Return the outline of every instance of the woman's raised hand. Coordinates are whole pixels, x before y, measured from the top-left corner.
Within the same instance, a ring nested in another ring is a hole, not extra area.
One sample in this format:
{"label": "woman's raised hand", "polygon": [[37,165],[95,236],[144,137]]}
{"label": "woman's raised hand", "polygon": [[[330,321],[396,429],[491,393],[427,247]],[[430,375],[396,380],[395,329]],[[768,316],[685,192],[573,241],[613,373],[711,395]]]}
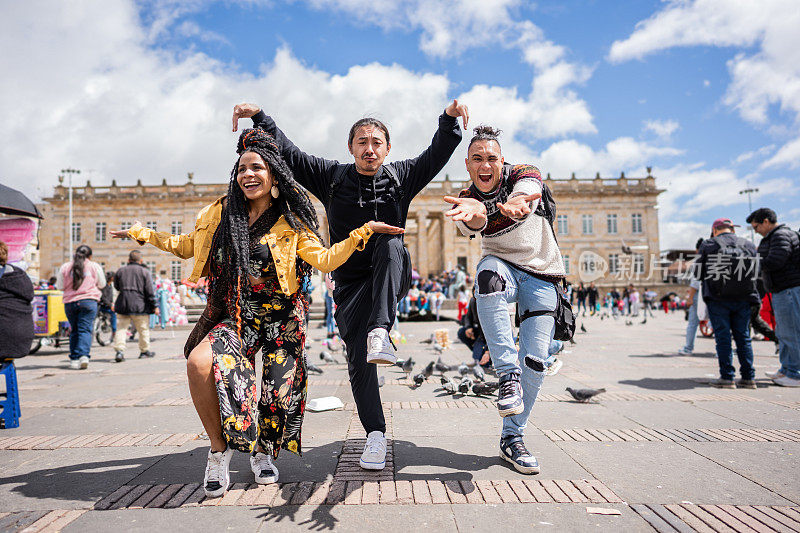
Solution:
{"label": "woman's raised hand", "polygon": [[[113,238],[120,239],[127,238],[129,237],[128,232],[128,230],[111,230],[110,229],[109,234]],[[141,223],[138,221],[134,221],[134,225],[139,224]]]}
{"label": "woman's raised hand", "polygon": [[396,234],[400,234],[405,232],[404,228],[393,226],[382,222],[376,221],[369,221],[368,224],[371,230],[375,233]]}
{"label": "woman's raised hand", "polygon": [[255,104],[243,103],[238,105],[234,106],[233,112],[232,123],[233,127],[232,131],[235,132],[238,130],[238,120],[241,118],[251,118],[261,110],[260,106]]}

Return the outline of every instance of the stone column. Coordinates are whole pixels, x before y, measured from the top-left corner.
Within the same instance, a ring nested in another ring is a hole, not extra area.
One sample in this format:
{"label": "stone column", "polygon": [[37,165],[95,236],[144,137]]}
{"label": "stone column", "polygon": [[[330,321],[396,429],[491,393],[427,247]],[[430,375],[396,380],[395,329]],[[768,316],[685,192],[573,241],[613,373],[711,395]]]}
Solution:
{"label": "stone column", "polygon": [[447,217],[443,214],[441,214],[441,223],[442,261],[443,269],[449,271],[455,266],[455,240],[456,236],[455,233],[457,230],[454,223]]}
{"label": "stone column", "polygon": [[422,278],[427,277],[429,268],[428,261],[428,253],[427,218],[428,214],[426,210],[418,210],[416,214],[417,226],[418,230],[417,235],[417,260],[415,266],[418,272]]}

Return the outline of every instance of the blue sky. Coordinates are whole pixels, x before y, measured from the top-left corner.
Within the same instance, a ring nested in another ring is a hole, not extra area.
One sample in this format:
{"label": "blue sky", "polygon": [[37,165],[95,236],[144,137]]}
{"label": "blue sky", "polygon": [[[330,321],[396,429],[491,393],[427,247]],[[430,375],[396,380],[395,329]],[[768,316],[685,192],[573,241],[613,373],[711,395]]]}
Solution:
{"label": "blue sky", "polygon": [[[660,186],[669,189],[659,200],[662,248],[689,245],[720,215],[744,221],[748,202],[737,192],[748,184],[761,188],[753,206],[771,205],[783,220],[800,226],[796,176],[800,160],[800,39],[795,34],[800,22],[793,0],[765,0],[756,4],[715,0],[632,2],[575,1],[537,4],[515,0],[379,0],[233,1],[182,0],[154,1],[112,0],[80,3],[42,2],[6,3],[0,7],[0,45],[18,52],[0,60],[9,83],[0,90],[0,109],[8,119],[0,128],[0,173],[3,181],[36,197],[49,195],[60,167],[77,167],[96,185],[118,182],[181,182],[189,170],[201,181],[224,181],[228,175],[235,137],[226,125],[233,104],[243,101],[261,103],[300,146],[325,157],[347,158],[343,139],[349,124],[366,112],[387,119],[393,132],[393,157],[412,157],[428,144],[437,114],[456,96],[471,107],[473,124],[491,123],[504,129],[503,146],[507,160],[533,163],[556,177],[593,177],[598,170],[605,177],[644,175],[646,166],[653,166]],[[446,168],[451,175],[463,177],[463,145]]]}

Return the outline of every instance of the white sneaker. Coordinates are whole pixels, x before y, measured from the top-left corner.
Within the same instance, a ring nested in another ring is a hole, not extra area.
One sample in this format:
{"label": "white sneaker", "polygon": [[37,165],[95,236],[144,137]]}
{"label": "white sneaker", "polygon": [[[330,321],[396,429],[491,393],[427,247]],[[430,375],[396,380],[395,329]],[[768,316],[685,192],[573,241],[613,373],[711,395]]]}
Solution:
{"label": "white sneaker", "polygon": [[274,464],[271,455],[259,452],[250,456],[251,469],[255,476],[256,483],[261,484],[267,484],[276,483],[278,479],[279,473],[277,468]]}
{"label": "white sneaker", "polygon": [[367,338],[367,362],[382,365],[393,365],[397,360],[394,347],[392,344],[387,330],[383,328],[378,327],[369,332]]}
{"label": "white sneaker", "polygon": [[87,356],[81,356],[78,360],[80,368],[81,369],[85,369],[88,367],[89,361],[89,357]]}
{"label": "white sneaker", "polygon": [[79,370],[80,368],[80,363],[79,359],[71,359],[69,364],[69,368],[72,370]]}
{"label": "white sneaker", "polygon": [[773,379],[773,382],[778,385],[786,387],[800,387],[800,379],[794,379],[787,376],[777,378]]}
{"label": "white sneaker", "polygon": [[223,452],[213,452],[209,449],[203,487],[207,497],[218,497],[225,493],[230,483],[229,464],[233,454],[233,449],[229,447]]}
{"label": "white sneaker", "polygon": [[765,373],[767,377],[774,380],[780,378],[785,377],[785,374],[781,373],[778,369],[778,371],[772,372],[767,372]]}
{"label": "white sneaker", "polygon": [[383,433],[378,431],[374,431],[368,434],[366,445],[359,461],[361,468],[369,470],[382,470],[385,466],[385,459],[387,447],[386,439]]}
{"label": "white sneaker", "polygon": [[692,352],[685,349],[685,348],[681,348],[677,351],[677,355],[682,356],[688,356],[692,355]]}

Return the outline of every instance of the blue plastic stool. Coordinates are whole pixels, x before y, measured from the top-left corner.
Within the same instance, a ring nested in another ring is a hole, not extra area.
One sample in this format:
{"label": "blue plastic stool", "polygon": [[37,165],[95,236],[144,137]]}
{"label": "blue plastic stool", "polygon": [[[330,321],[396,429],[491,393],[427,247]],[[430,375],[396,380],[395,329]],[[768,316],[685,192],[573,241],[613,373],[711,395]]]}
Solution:
{"label": "blue plastic stool", "polygon": [[2,411],[0,411],[0,420],[4,420],[4,428],[8,429],[19,427],[19,419],[21,415],[21,411],[17,379],[15,367],[13,358],[3,361],[0,367],[0,372],[5,378],[5,384],[6,388],[5,399],[0,400],[0,407],[2,407]]}

